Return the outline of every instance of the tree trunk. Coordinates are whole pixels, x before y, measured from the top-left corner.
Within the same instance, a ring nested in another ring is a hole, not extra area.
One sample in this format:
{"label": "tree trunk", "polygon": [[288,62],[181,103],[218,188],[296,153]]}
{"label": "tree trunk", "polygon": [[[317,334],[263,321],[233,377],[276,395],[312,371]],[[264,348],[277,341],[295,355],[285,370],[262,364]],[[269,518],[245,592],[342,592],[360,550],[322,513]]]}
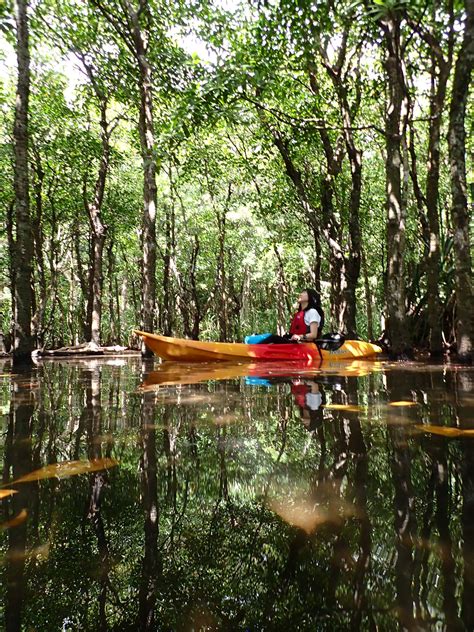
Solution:
{"label": "tree trunk", "polygon": [[[342,117],[345,146],[351,169],[351,186],[348,219],[348,256],[344,257],[344,277],[341,281],[340,300],[340,312],[339,317],[342,328],[349,336],[356,335],[356,315],[357,311],[356,298],[356,291],[360,273],[361,261],[361,239],[359,215],[362,186],[362,152],[357,148],[353,131],[354,124],[353,120],[360,102],[360,84],[357,80],[355,86],[354,104],[350,106],[348,98],[348,91],[346,78],[342,74],[342,69],[347,56],[347,41],[349,30],[346,26],[335,64],[331,64],[326,50],[321,46],[320,51],[324,65],[333,84],[336,92]],[[332,171],[340,167],[337,151],[325,149],[326,157],[329,167],[333,163]],[[310,81],[313,91],[317,93],[316,77],[311,72]],[[324,133],[321,138],[326,149],[330,142],[328,134]]]}
{"label": "tree trunk", "polygon": [[28,108],[30,81],[27,0],[15,0],[16,39],[18,76],[14,124],[14,180],[15,202],[16,238],[13,264],[15,271],[15,284],[14,341],[13,364],[32,363],[31,354],[34,344],[31,334],[33,241],[31,227],[29,200],[28,161]]}
{"label": "tree trunk", "polygon": [[314,284],[316,291],[321,294],[321,270],[322,262],[321,243],[319,231],[318,227],[314,226],[313,225],[312,229],[314,248],[314,257],[313,272],[315,281]]}
{"label": "tree trunk", "polygon": [[352,334],[357,335],[357,325],[356,321],[357,309],[356,292],[360,274],[361,262],[361,237],[359,217],[360,204],[362,185],[362,155],[352,142],[351,146],[347,145],[351,168],[351,187],[349,211],[349,255],[346,259],[345,265],[346,271],[346,286],[344,289],[343,301],[345,308],[343,315],[344,330],[349,336]]}
{"label": "tree trunk", "polygon": [[120,325],[118,323],[120,316],[120,308],[118,300],[115,302],[116,297],[118,299],[117,286],[117,273],[115,269],[115,265],[113,247],[113,239],[110,239],[107,249],[107,258],[108,294],[108,298],[110,317],[110,326],[108,338],[108,344],[119,344]]}
{"label": "tree trunk", "polygon": [[[430,104],[430,117],[429,140],[427,164],[426,198],[427,214],[429,229],[429,245],[427,257],[428,320],[430,333],[430,354],[434,359],[442,356],[443,349],[442,338],[442,310],[439,298],[439,276],[441,264],[439,212],[438,206],[440,165],[440,143],[442,116],[446,91],[446,86],[449,75],[450,65],[440,61],[439,73],[437,73],[438,67],[433,58],[432,67],[432,83],[433,87]],[[437,85],[435,90],[434,85],[437,80]]]}
{"label": "tree trunk", "polygon": [[[142,225],[142,247],[143,251],[142,266],[142,330],[153,332],[155,325],[156,283],[155,275],[156,271],[156,216],[157,196],[156,173],[156,160],[154,156],[154,129],[152,99],[152,86],[151,67],[146,57],[146,37],[137,25],[134,30],[134,40],[136,45],[140,74],[140,104],[139,127],[144,173],[144,201]],[[151,351],[143,349],[143,355],[151,355]],[[138,18],[135,13],[135,20],[138,26]]]}
{"label": "tree trunk", "polygon": [[44,174],[39,153],[35,151],[35,157],[33,169],[35,173],[35,180],[33,185],[35,197],[35,216],[32,224],[39,290],[39,296],[35,311],[32,317],[32,325],[33,333],[39,347],[44,346],[45,322],[45,314],[48,297],[46,280],[44,254],[45,250],[43,227],[43,188]]}
{"label": "tree trunk", "polygon": [[414,192],[421,222],[425,249],[423,267],[426,271],[427,283],[427,318],[429,330],[429,345],[431,358],[441,357],[443,351],[442,328],[442,307],[439,301],[439,278],[441,266],[440,238],[439,189],[440,165],[440,145],[442,118],[446,94],[446,88],[451,69],[454,38],[454,23],[452,0],[449,4],[449,32],[446,58],[443,38],[446,29],[438,25],[442,32],[436,33],[436,14],[438,2],[433,3],[431,19],[433,27],[430,31],[418,23],[408,18],[409,24],[429,48],[431,65],[430,117],[429,138],[428,142],[426,190],[424,195],[419,184],[417,172],[414,128],[410,125],[410,136],[411,172]]}
{"label": "tree trunk", "polygon": [[197,278],[196,271],[197,273],[197,263],[200,247],[199,237],[195,234],[189,269],[190,290],[194,307],[192,318],[192,339],[197,340],[199,339],[200,324],[204,315],[202,312],[201,305],[199,298]]}
{"label": "tree trunk", "polygon": [[390,16],[382,23],[387,49],[385,64],[388,82],[388,99],[386,121],[386,169],[387,205],[387,280],[386,284],[387,326],[392,356],[399,358],[411,353],[406,314],[404,278],[404,265],[406,209],[404,205],[402,186],[402,139],[405,132],[405,123],[407,99],[407,91],[401,57],[400,44],[400,24],[397,18]]}
{"label": "tree trunk", "polygon": [[[143,165],[143,207],[141,241],[143,255],[141,261],[142,288],[141,329],[153,332],[155,327],[156,305],[156,261],[157,257],[156,226],[157,191],[156,178],[157,166],[155,152],[152,69],[148,56],[150,37],[148,26],[143,27],[142,20],[148,25],[151,21],[149,4],[143,0],[139,1],[137,9],[127,0],[120,0],[119,5],[124,15],[117,17],[115,10],[101,0],[91,0],[115,31],[122,42],[132,54],[138,70],[137,83],[140,98],[138,127]],[[149,357],[153,355],[142,343],[142,354]]]}
{"label": "tree trunk", "polygon": [[102,208],[107,176],[109,168],[110,150],[110,132],[107,117],[107,101],[103,93],[96,90],[97,97],[101,100],[100,105],[100,117],[102,152],[100,165],[94,189],[94,196],[92,201],[86,203],[91,229],[91,238],[90,281],[89,292],[91,309],[90,320],[90,341],[100,346],[101,340],[100,335],[102,315],[103,269],[103,253],[107,229],[102,220]]}
{"label": "tree trunk", "polygon": [[171,261],[174,254],[174,208],[172,203],[170,208],[165,210],[165,236],[166,242],[164,255],[163,282],[163,308],[160,315],[161,325],[161,330],[165,336],[170,336],[172,331],[172,314],[171,297],[172,293],[171,286]]}
{"label": "tree trunk", "polygon": [[[226,208],[217,212],[218,236],[219,244],[219,248],[217,266],[217,294],[218,301],[219,341],[226,341],[228,334],[227,284],[226,279],[225,254],[226,226]],[[230,194],[230,184],[229,186],[229,196]]]}
{"label": "tree trunk", "polygon": [[[91,336],[90,329],[90,319],[88,315],[90,311],[88,297],[88,282],[84,270],[81,254],[81,238],[79,230],[79,218],[77,218],[77,223],[73,228],[73,244],[76,263],[76,274],[81,290],[81,296],[79,314],[79,318],[82,337],[86,340],[90,340]],[[71,270],[71,278],[73,277],[72,268]],[[52,265],[54,268],[54,261],[52,261]]]}
{"label": "tree trunk", "polygon": [[15,211],[15,201],[14,198],[8,206],[6,221],[6,228],[8,245],[9,263],[9,275],[11,298],[11,311],[12,317],[16,312],[16,303],[15,299],[16,295],[16,280],[15,257],[15,248],[14,225],[15,221],[14,217]]}
{"label": "tree trunk", "polygon": [[[155,153],[152,69],[148,56],[150,37],[147,26],[142,26],[142,19],[148,25],[151,21],[149,4],[143,0],[139,1],[137,9],[127,0],[120,0],[119,5],[124,14],[118,18],[114,9],[102,0],[91,0],[103,15],[133,56],[138,69],[137,84],[140,98],[138,127],[143,165],[143,207],[141,241],[143,255],[141,261],[142,288],[141,329],[153,332],[155,326],[156,304],[156,261],[157,257],[156,226],[157,191],[156,176],[157,167]],[[142,355],[151,357],[153,354],[142,343]]]}
{"label": "tree trunk", "polygon": [[103,277],[103,253],[105,237],[105,233],[100,233],[93,236],[92,245],[92,267],[93,271],[92,278],[92,285],[89,291],[92,293],[92,307],[91,330],[91,341],[100,346],[100,334],[102,315],[102,299]]}
{"label": "tree trunk", "polygon": [[465,114],[471,76],[474,63],[474,0],[465,0],[466,16],[463,41],[455,67],[450,110],[448,138],[451,179],[452,203],[451,212],[454,236],[456,311],[456,337],[458,357],[462,361],[468,363],[473,360],[473,311],[472,282],[472,266],[470,252],[469,215],[467,193],[465,155]]}
{"label": "tree trunk", "polygon": [[369,281],[367,263],[364,252],[362,249],[361,254],[361,258],[363,270],[364,286],[366,305],[367,331],[367,336],[369,341],[374,340],[373,321],[372,294]]}
{"label": "tree trunk", "polygon": [[330,237],[328,239],[330,279],[331,283],[330,294],[331,319],[335,327],[339,331],[344,331],[343,315],[345,311],[343,299],[343,290],[346,286],[345,263],[343,255],[339,243],[336,225],[334,221],[334,210],[333,199],[334,195],[333,182],[333,176],[328,173],[323,180],[321,184],[321,208],[325,234]]}

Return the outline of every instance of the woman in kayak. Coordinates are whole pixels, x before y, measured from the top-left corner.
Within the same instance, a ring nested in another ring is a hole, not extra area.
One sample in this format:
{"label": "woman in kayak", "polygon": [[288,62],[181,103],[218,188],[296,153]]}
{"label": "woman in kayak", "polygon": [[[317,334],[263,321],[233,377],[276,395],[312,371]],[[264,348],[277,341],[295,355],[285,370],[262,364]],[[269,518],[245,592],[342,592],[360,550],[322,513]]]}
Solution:
{"label": "woman in kayak", "polygon": [[298,310],[293,317],[291,323],[289,333],[283,336],[271,335],[261,340],[259,344],[282,344],[300,342],[312,342],[320,337],[324,324],[324,313],[321,304],[320,295],[313,288],[306,288],[301,293],[298,299]]}

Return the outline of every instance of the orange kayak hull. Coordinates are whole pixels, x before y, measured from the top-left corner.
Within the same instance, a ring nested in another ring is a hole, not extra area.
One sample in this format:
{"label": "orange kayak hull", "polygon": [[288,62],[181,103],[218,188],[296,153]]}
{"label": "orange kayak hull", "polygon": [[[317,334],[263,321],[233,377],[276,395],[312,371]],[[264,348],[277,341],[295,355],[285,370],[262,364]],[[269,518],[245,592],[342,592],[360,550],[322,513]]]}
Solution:
{"label": "orange kayak hull", "polygon": [[348,340],[336,351],[320,350],[312,343],[257,345],[251,345],[240,343],[228,343],[190,340],[162,336],[146,332],[135,330],[136,334],[142,337],[146,345],[154,354],[163,359],[178,362],[202,362],[225,361],[293,361],[309,365],[323,361],[353,360],[363,358],[374,358],[382,353],[382,349],[374,344],[358,340]]}

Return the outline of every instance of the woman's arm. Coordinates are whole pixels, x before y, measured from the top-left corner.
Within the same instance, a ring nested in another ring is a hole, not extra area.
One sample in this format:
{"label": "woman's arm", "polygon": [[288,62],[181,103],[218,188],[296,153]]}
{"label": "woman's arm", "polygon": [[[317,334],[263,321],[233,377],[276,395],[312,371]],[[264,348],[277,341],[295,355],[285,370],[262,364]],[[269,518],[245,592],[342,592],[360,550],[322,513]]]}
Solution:
{"label": "woman's arm", "polygon": [[293,335],[291,340],[296,340],[300,342],[312,342],[318,338],[318,329],[319,327],[317,322],[312,322],[310,325],[310,332],[304,335]]}

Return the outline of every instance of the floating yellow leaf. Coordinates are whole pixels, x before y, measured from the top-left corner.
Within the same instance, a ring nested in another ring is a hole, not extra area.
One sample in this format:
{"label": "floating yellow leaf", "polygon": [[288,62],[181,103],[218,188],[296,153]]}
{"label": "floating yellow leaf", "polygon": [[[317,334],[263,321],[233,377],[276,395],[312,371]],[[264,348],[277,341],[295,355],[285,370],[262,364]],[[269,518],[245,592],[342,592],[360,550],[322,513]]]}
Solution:
{"label": "floating yellow leaf", "polygon": [[19,514],[10,520],[9,520],[5,522],[0,525],[0,530],[3,530],[17,526],[21,524],[27,519],[27,514],[28,516],[26,509],[22,509]]}
{"label": "floating yellow leaf", "polygon": [[10,485],[25,482],[36,481],[55,477],[60,479],[110,468],[118,465],[117,460],[110,458],[103,458],[88,461],[84,460],[68,461],[58,463],[50,464],[40,469],[31,472],[10,483]]}
{"label": "floating yellow leaf", "polygon": [[0,499],[4,499],[2,498],[8,497],[18,492],[16,491],[18,490],[7,489],[3,489],[5,490],[0,490]]}
{"label": "floating yellow leaf", "polygon": [[348,404],[329,404],[323,407],[327,408],[325,409],[338,410],[342,410],[350,412],[359,412],[363,410],[364,409],[360,406]]}
{"label": "floating yellow leaf", "polygon": [[463,436],[468,437],[474,437],[474,429],[462,429],[450,427],[433,425],[429,424],[416,424],[415,428],[423,432],[427,432],[433,434],[449,437],[459,437]]}
{"label": "floating yellow leaf", "polygon": [[397,407],[401,407],[416,406],[417,404],[416,402],[410,401],[406,401],[403,400],[399,401],[389,402],[389,406]]}

